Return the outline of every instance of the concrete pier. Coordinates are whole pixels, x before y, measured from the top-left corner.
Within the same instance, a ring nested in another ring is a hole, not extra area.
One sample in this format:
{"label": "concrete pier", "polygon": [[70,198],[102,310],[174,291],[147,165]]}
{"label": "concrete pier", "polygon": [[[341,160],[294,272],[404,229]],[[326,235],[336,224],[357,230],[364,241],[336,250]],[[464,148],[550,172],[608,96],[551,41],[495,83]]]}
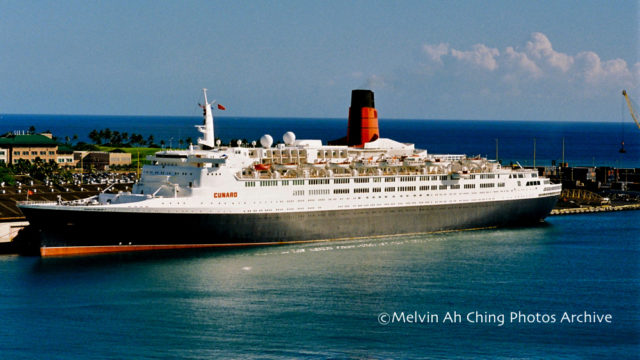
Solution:
{"label": "concrete pier", "polygon": [[16,254],[20,253],[20,247],[18,243],[13,240],[23,228],[30,224],[26,221],[5,221],[0,223],[0,254]]}
{"label": "concrete pier", "polygon": [[550,216],[561,215],[581,214],[588,213],[611,212],[616,211],[640,210],[640,204],[631,204],[629,205],[605,206],[595,206],[575,208],[571,208],[553,209],[550,214]]}
{"label": "concrete pier", "polygon": [[27,221],[13,221],[11,222],[0,222],[0,243],[7,243],[12,241],[18,233],[18,232],[29,224]]}

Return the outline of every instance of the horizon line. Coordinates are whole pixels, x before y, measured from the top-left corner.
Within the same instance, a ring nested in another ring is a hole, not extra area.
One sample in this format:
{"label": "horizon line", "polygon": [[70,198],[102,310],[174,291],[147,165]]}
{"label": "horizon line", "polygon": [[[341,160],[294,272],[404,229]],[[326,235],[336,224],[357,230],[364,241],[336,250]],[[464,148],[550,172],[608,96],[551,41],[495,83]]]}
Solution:
{"label": "horizon line", "polygon": [[[485,122],[489,121],[506,122],[557,122],[580,123],[606,123],[619,124],[621,121],[584,120],[536,119],[521,120],[515,119],[470,119],[448,118],[406,118],[380,117],[379,120],[398,121],[472,121]],[[51,116],[80,117],[127,117],[156,118],[200,118],[200,115],[149,115],[121,114],[117,115],[109,114],[60,114],[32,113],[0,113],[0,120],[5,116],[34,116],[38,117]],[[235,116],[222,115],[214,118],[229,118],[252,119],[262,119],[266,120],[277,119],[283,120],[294,119],[329,120],[348,120],[348,117],[312,117],[290,116]],[[623,125],[628,121],[622,121]],[[633,124],[633,120],[628,122]]]}

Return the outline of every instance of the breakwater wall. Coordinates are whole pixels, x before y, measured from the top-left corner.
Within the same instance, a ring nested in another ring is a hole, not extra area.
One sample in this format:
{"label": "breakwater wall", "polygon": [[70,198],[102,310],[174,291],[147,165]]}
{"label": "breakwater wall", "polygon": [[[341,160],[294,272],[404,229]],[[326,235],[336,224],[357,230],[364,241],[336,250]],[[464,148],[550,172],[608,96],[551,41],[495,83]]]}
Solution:
{"label": "breakwater wall", "polygon": [[604,206],[596,206],[575,208],[571,208],[553,209],[550,214],[550,216],[563,215],[582,214],[589,213],[610,212],[617,211],[640,210],[640,204],[630,204],[628,205]]}

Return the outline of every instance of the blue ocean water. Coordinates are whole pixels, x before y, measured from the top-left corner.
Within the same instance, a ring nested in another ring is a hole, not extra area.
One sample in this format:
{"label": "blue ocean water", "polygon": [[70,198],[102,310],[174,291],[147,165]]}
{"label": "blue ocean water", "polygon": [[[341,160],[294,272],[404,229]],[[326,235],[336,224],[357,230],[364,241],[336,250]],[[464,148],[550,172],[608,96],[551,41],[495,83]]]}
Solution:
{"label": "blue ocean water", "polygon": [[[554,159],[559,164],[563,158],[563,138],[564,142],[564,159],[572,166],[587,166],[640,167],[640,132],[631,120],[623,124],[614,122],[601,123],[587,122],[435,120],[391,120],[379,119],[381,136],[405,142],[415,143],[417,148],[426,149],[432,153],[450,153],[487,156],[495,160],[497,141],[498,155],[504,165],[514,162],[530,166],[534,164],[534,140],[537,166],[549,166]],[[107,128],[123,132],[153,135],[157,143],[164,139],[167,146],[179,147],[179,139],[191,137],[194,141],[200,135],[193,126],[202,123],[202,119],[197,117],[107,116],[51,115],[9,115],[0,115],[0,133],[18,130],[26,130],[33,125],[37,131],[51,130],[59,138],[78,136],[79,140],[89,142],[88,135],[91,130]],[[270,134],[278,142],[286,131],[293,131],[299,139],[320,139],[324,142],[346,136],[347,119],[275,118],[251,118],[215,117],[215,135],[227,144],[232,139],[258,140],[263,134]],[[620,143],[624,140],[627,153],[619,154]]]}
{"label": "blue ocean water", "polygon": [[[573,359],[594,358],[637,359],[640,349],[640,245],[636,236],[640,231],[639,212],[629,212],[550,217],[544,225],[527,228],[472,231],[317,244],[218,251],[195,251],[46,259],[12,256],[0,257],[0,353],[3,359],[101,359],[124,358],[146,359],[275,358],[433,358],[437,359],[488,358],[506,359],[551,358]],[[561,316],[586,314],[610,317],[611,322],[563,322]],[[438,315],[438,321],[418,323],[407,320],[409,314]],[[455,323],[445,321],[446,313],[462,315]],[[521,317],[510,322],[512,311]],[[505,315],[503,325],[495,320]]]}

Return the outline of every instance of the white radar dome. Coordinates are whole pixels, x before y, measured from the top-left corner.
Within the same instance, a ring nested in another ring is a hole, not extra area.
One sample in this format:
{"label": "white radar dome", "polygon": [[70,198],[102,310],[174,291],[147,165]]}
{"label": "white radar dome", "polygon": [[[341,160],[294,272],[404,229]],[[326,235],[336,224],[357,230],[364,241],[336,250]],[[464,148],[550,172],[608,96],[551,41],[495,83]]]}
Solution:
{"label": "white radar dome", "polygon": [[293,132],[289,131],[283,135],[283,141],[286,145],[290,146],[293,145],[296,139],[295,135]]}
{"label": "white radar dome", "polygon": [[273,138],[268,134],[264,134],[260,139],[260,144],[265,148],[270,148],[273,143]]}

